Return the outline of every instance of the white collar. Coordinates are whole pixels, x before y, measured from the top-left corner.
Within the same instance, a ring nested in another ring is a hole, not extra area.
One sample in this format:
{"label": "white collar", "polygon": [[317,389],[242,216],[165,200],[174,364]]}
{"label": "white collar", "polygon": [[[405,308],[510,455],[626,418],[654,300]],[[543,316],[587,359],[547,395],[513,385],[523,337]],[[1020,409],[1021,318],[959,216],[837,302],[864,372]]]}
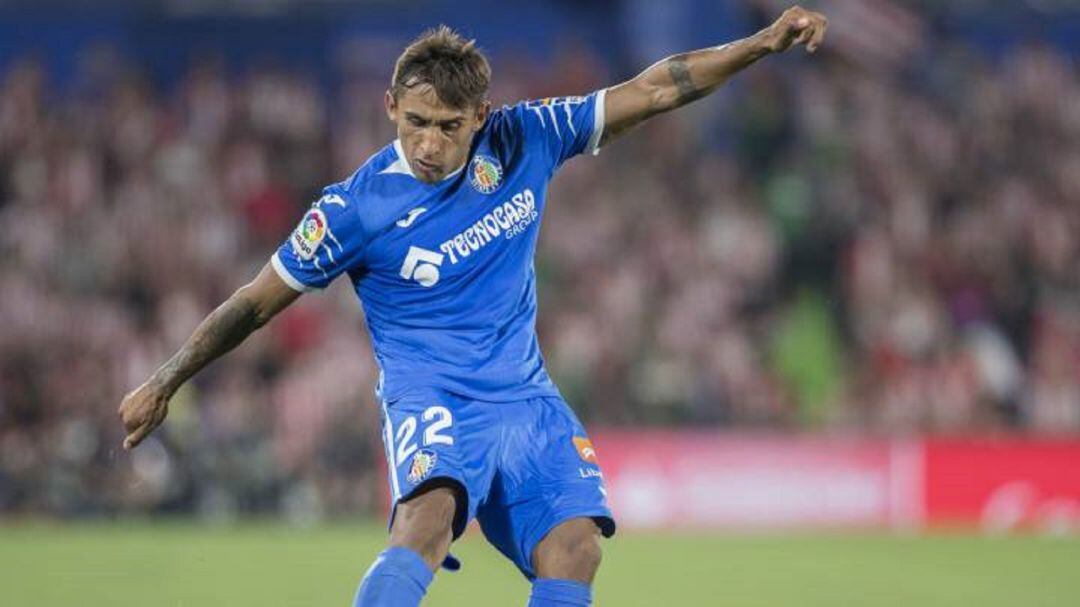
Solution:
{"label": "white collar", "polygon": [[[409,175],[414,178],[417,178],[408,162],[399,138],[394,139],[393,146],[398,158],[390,165],[379,173],[381,174],[396,173]],[[454,177],[463,170],[468,162],[468,159],[459,167],[442,178],[440,181],[445,181]]]}

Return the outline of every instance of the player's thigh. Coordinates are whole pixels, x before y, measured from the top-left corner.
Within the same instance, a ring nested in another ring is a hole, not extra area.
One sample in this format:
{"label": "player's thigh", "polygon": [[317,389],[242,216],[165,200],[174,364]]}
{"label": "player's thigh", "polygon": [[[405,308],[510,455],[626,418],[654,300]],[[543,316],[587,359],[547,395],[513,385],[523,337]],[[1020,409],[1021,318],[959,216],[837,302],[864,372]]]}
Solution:
{"label": "player's thigh", "polygon": [[589,517],[578,517],[561,522],[548,532],[534,549],[532,561],[536,576],[542,578],[568,579],[591,584],[599,567],[602,556],[600,541],[601,531],[595,520]]}
{"label": "player's thigh", "polygon": [[[500,463],[500,474],[492,493],[494,498],[482,507],[478,517],[485,535],[492,544],[515,563],[526,577],[534,579],[539,573],[533,560],[538,545],[557,527],[574,519],[585,519],[600,528],[604,536],[613,535],[615,525],[608,505],[596,454],[581,424],[565,402],[556,398],[542,398],[509,405],[503,411],[516,431],[508,436]],[[586,544],[578,543],[586,549],[585,557],[593,554]]]}
{"label": "player's thigh", "polygon": [[408,500],[397,505],[390,535],[390,545],[407,547],[417,552],[433,570],[441,563],[448,553],[453,534],[453,523],[460,499],[459,490],[454,486],[432,484],[413,495]]}
{"label": "player's thigh", "polygon": [[419,390],[383,404],[383,438],[385,443],[392,503],[391,522],[396,521],[399,511],[434,488],[444,488],[456,498],[453,524],[454,538],[460,534],[471,517],[475,515],[477,500],[487,492],[493,472],[491,463],[497,442],[491,435],[492,412],[476,403],[439,390]]}

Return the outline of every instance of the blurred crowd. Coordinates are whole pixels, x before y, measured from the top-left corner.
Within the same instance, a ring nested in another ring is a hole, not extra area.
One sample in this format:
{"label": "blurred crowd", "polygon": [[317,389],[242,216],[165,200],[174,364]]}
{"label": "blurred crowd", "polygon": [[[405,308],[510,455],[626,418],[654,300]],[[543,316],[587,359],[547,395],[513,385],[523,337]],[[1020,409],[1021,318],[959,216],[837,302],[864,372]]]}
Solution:
{"label": "blurred crowd", "polygon": [[[1077,432],[1080,428],[1080,83],[1070,58],[1051,47],[1024,45],[995,60],[960,44],[939,41],[914,53],[922,63],[864,63],[826,48],[816,60],[771,59],[740,76],[729,90],[677,113],[656,119],[593,157],[570,161],[552,184],[538,255],[541,342],[551,373],[590,427],[674,425],[901,434],[912,432]],[[302,300],[179,392],[161,431],[132,454],[121,453],[117,405],[184,341],[201,318],[260,269],[323,185],[340,180],[394,136],[380,104],[387,74],[351,73],[330,88],[297,72],[262,66],[233,74],[213,59],[199,60],[178,84],[154,87],[128,59],[100,49],[86,59],[85,78],[60,95],[33,61],[18,63],[0,76],[0,512],[195,512],[216,520],[270,508],[302,522],[319,516],[379,509],[383,503],[380,431],[372,390],[376,371],[359,307],[346,281]],[[612,81],[616,72],[581,48],[546,65],[496,56],[493,98],[497,104],[554,94],[582,94]]]}

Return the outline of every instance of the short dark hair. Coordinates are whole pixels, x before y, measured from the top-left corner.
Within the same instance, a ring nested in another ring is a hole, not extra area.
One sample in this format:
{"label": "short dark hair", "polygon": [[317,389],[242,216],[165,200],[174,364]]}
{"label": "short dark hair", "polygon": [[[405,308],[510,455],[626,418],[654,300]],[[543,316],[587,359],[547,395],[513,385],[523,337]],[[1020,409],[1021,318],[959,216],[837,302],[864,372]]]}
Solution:
{"label": "short dark hair", "polygon": [[485,101],[490,81],[491,69],[487,59],[477,47],[474,40],[467,40],[451,28],[444,25],[426,31],[408,45],[396,62],[391,85],[391,92],[396,100],[404,90],[427,84],[432,86],[438,98],[444,103],[458,109],[476,106]]}

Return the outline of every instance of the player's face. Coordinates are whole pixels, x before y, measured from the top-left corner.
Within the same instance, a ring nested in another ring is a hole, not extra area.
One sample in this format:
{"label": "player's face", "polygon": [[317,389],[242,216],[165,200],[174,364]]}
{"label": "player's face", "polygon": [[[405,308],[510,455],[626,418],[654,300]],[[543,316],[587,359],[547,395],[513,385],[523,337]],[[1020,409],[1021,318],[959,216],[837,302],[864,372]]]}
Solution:
{"label": "player's face", "polygon": [[385,100],[388,115],[397,127],[397,132],[409,164],[417,178],[428,183],[437,182],[462,166],[466,159],[475,133],[481,129],[491,106],[486,101],[476,108],[455,108],[442,103],[431,86],[424,85],[411,89],[406,89],[396,98],[388,91]]}

